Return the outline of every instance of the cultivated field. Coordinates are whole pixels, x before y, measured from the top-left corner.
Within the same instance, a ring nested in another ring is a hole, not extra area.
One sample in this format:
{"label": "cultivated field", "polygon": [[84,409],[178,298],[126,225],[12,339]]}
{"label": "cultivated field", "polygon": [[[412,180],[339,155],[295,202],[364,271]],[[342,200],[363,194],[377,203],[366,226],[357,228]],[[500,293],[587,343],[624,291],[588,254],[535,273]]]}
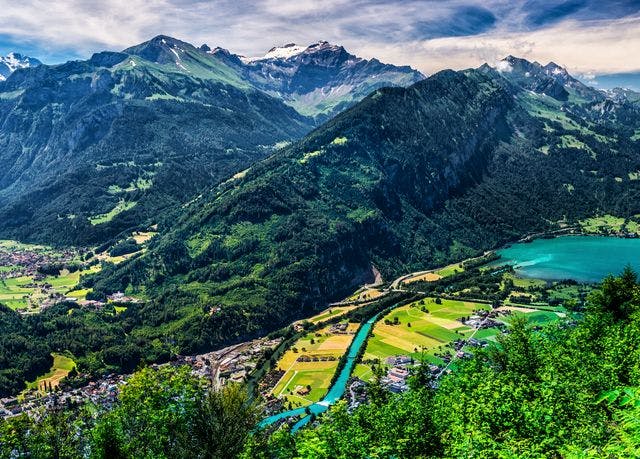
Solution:
{"label": "cultivated field", "polygon": [[[328,390],[331,379],[337,367],[339,359],[347,350],[360,324],[349,324],[345,333],[332,333],[329,326],[316,332],[310,333],[300,339],[288,350],[284,354],[278,363],[277,367],[286,372],[273,389],[272,394],[277,397],[284,397],[293,407],[307,405],[320,400]],[[299,357],[308,358],[309,362],[298,361]],[[307,386],[311,387],[309,392]]]}
{"label": "cultivated field", "polygon": [[363,358],[367,360],[378,359],[383,360],[390,356],[401,355],[408,355],[418,359],[423,353],[431,360],[438,362],[434,355],[442,347],[452,341],[462,338],[472,330],[456,319],[472,315],[474,310],[483,309],[489,309],[489,305],[478,303],[442,299],[441,304],[437,304],[435,299],[430,298],[396,308],[375,324],[373,335],[369,340]]}
{"label": "cultivated field", "polygon": [[354,305],[350,306],[342,306],[330,307],[326,309],[318,314],[306,320],[304,320],[315,324],[324,321],[328,320],[332,318],[339,317],[356,308],[357,306]]}

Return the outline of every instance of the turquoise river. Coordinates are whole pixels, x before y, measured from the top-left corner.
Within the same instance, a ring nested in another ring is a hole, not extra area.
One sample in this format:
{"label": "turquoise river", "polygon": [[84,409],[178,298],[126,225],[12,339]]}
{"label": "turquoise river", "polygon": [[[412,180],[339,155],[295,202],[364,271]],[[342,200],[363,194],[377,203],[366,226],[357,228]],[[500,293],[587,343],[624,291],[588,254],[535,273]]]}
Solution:
{"label": "turquoise river", "polygon": [[[309,411],[316,415],[322,413],[328,409],[330,405],[339,400],[345,392],[348,380],[351,374],[357,356],[379,314],[376,314],[361,326],[354,338],[349,348],[346,362],[338,377],[322,400],[309,406]],[[269,417],[263,420],[259,425],[263,427],[282,419],[294,416],[299,416],[305,413],[305,407],[301,407],[296,409],[280,413]],[[308,414],[292,426],[292,432],[295,432],[309,422],[311,418]]]}

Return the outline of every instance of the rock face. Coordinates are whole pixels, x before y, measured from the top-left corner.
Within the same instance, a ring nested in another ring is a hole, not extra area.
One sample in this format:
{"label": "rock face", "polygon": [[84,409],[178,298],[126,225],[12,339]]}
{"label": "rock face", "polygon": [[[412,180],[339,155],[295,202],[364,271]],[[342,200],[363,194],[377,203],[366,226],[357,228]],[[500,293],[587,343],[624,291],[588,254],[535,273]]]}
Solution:
{"label": "rock face", "polygon": [[31,57],[25,56],[19,53],[10,53],[6,56],[0,56],[0,81],[4,81],[11,74],[17,69],[33,67],[43,64],[39,60]]}
{"label": "rock face", "polygon": [[[323,120],[327,119],[357,102],[376,89],[387,86],[408,86],[424,78],[421,73],[407,66],[396,66],[382,63],[376,59],[366,60],[349,53],[344,47],[321,41],[307,46],[292,44],[273,48],[261,58],[241,58],[236,55],[236,64],[245,77],[254,84],[269,93],[282,98],[301,113]],[[215,49],[214,54],[228,54],[227,50]]]}
{"label": "rock face", "polygon": [[492,67],[486,64],[479,69],[486,72],[497,71],[503,77],[519,86],[539,94],[545,94],[559,101],[567,101],[572,94],[590,101],[601,101],[606,97],[600,92],[584,84],[570,75],[565,68],[551,62],[544,66],[537,62],[533,62],[512,56],[508,56]]}

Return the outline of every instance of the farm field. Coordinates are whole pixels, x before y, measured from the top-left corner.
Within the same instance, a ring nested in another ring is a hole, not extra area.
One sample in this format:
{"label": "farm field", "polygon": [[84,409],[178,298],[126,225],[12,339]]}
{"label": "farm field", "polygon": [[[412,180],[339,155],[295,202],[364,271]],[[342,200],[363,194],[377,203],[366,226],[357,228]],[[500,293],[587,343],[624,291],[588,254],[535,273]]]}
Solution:
{"label": "farm field", "polygon": [[464,271],[464,268],[461,263],[453,263],[442,268],[419,274],[415,276],[410,277],[401,282],[404,284],[409,284],[420,281],[431,282],[436,281],[441,279]]}
{"label": "farm field", "polygon": [[332,318],[339,317],[356,308],[358,306],[352,305],[354,306],[342,306],[330,307],[326,309],[318,314],[304,321],[307,321],[315,324],[324,321],[328,320]]}
{"label": "farm field", "polygon": [[[285,372],[272,391],[272,395],[285,398],[292,407],[303,406],[319,401],[328,389],[333,375],[338,365],[339,359],[347,350],[360,324],[348,324],[345,333],[334,333],[329,326],[315,332],[311,332],[296,342],[291,348],[287,350],[278,362],[278,368]],[[311,361],[298,361],[298,357],[305,357]]]}
{"label": "farm field", "polygon": [[[101,262],[119,263],[145,250],[147,242],[157,233],[153,231],[137,232],[132,235],[141,248],[138,252],[115,257],[110,256],[108,249],[94,256],[93,261],[99,262],[87,266],[84,261],[89,261],[82,257],[83,252],[71,249],[60,252],[53,248],[41,245],[25,244],[10,240],[0,240],[0,302],[10,308],[25,313],[36,313],[40,311],[40,307],[60,300],[64,297],[69,297],[78,300],[85,300],[91,289],[77,289],[81,276],[98,272],[101,268]],[[51,263],[56,263],[80,266],[86,267],[72,272],[68,269],[62,269],[58,275],[48,275],[43,277],[38,271],[39,267]]]}
{"label": "farm field", "polygon": [[[363,356],[363,363],[358,363],[354,369],[353,376],[368,381],[373,375],[370,364],[373,361],[379,361],[384,364],[386,358],[401,355],[409,356],[417,360],[424,358],[430,363],[439,364],[444,362],[434,354],[451,351],[445,347],[456,339],[473,337],[479,340],[494,341],[501,330],[496,327],[477,330],[461,323],[458,319],[472,315],[475,310],[491,308],[488,304],[442,299],[441,304],[437,304],[435,298],[428,298],[395,309],[382,318],[376,323]],[[511,315],[501,316],[498,320],[508,325],[516,316],[525,316],[532,325],[540,325],[556,321],[565,316],[564,312],[522,307],[505,306],[499,309],[511,311]]]}
{"label": "farm field", "polygon": [[27,390],[34,389],[42,393],[46,392],[49,388],[53,388],[57,387],[62,379],[67,376],[70,371],[75,367],[75,362],[71,358],[61,354],[53,353],[54,362],[50,370],[45,374],[37,378],[35,381],[27,383]]}
{"label": "farm field", "polygon": [[415,358],[420,357],[424,352],[427,357],[432,357],[443,346],[450,342],[463,337],[465,332],[469,332],[473,329],[456,320],[462,317],[472,315],[474,310],[483,309],[489,309],[489,305],[478,303],[442,299],[441,304],[437,304],[435,298],[428,298],[395,309],[375,324],[373,335],[369,340],[363,358],[365,360],[383,359],[397,355],[408,355]]}
{"label": "farm field", "polygon": [[640,225],[635,221],[607,214],[602,216],[594,217],[580,221],[580,223],[582,230],[588,233],[599,233],[606,232],[604,233],[626,231],[632,233],[640,234]]}
{"label": "farm field", "polygon": [[116,206],[108,212],[104,214],[94,215],[96,216],[89,217],[89,220],[92,225],[97,225],[111,221],[114,217],[123,212],[129,210],[134,207],[138,203],[134,202],[128,202],[124,200],[120,200]]}
{"label": "farm field", "polygon": [[43,291],[41,286],[47,284],[51,286],[51,291],[67,296],[79,299],[85,299],[88,290],[73,290],[77,285],[81,275],[97,272],[100,267],[96,265],[84,271],[69,272],[68,270],[62,270],[59,276],[48,276],[41,280],[35,282],[33,276],[24,276],[4,279],[0,278],[0,302],[13,309],[28,308],[37,310],[40,304],[48,299],[50,294]]}

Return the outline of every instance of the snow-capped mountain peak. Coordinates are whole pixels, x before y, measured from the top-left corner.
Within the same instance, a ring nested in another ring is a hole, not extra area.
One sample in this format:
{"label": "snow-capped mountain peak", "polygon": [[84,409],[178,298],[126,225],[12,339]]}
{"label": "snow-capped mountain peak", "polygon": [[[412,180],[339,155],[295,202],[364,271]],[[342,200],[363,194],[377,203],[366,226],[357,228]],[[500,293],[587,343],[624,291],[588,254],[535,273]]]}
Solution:
{"label": "snow-capped mountain peak", "polygon": [[259,59],[287,59],[303,53],[308,47],[302,46],[294,43],[290,43],[280,47],[273,47],[262,57]]}
{"label": "snow-capped mountain peak", "polygon": [[0,56],[0,81],[4,80],[12,73],[16,70],[22,68],[33,67],[42,64],[39,60],[17,53],[12,52],[5,56]]}

